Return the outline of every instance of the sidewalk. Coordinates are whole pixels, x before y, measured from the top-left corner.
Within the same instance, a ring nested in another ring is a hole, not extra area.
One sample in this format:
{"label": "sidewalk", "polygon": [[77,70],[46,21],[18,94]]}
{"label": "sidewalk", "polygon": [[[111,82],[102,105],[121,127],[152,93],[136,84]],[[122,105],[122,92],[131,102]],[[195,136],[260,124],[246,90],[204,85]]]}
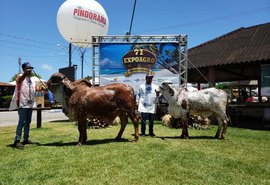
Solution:
{"label": "sidewalk", "polygon": [[[43,110],[42,113],[42,123],[44,123],[54,121],[68,121],[68,119],[62,111],[61,109],[55,109],[51,110]],[[3,112],[0,112],[0,127],[17,125],[19,116],[17,111],[7,111]],[[33,112],[31,125],[32,124],[36,124],[37,116],[37,112],[35,109]]]}

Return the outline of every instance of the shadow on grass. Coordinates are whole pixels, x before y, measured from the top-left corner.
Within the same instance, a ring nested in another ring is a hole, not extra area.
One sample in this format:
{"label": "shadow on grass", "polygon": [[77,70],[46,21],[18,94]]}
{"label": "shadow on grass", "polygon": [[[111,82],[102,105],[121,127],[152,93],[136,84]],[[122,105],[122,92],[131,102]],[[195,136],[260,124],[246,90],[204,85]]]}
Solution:
{"label": "shadow on grass", "polygon": [[[189,139],[199,139],[197,140],[206,139],[218,139],[212,136],[189,136],[188,140]],[[157,138],[164,140],[167,139],[183,139],[185,138],[181,138],[180,136],[163,136],[165,137],[159,136],[154,137]]]}
{"label": "shadow on grass", "polygon": [[50,123],[57,122],[72,122],[68,120],[70,119],[64,119],[62,120],[57,120],[49,121]]}
{"label": "shadow on grass", "polygon": [[[118,140],[112,139],[104,139],[100,140],[89,140],[85,143],[82,145],[97,145],[110,143],[125,142],[132,142],[127,139],[122,139]],[[66,142],[68,143],[60,142],[55,142],[51,143],[39,144],[42,146],[54,146],[58,147],[67,146],[76,146],[78,142]]]}
{"label": "shadow on grass", "polygon": [[[23,147],[21,148],[17,148],[13,145],[15,144],[8,144],[10,145],[6,145],[6,147],[9,147],[17,149],[23,149]],[[41,146],[41,144],[37,142],[36,144],[30,144],[33,146]],[[26,145],[30,145],[28,144],[23,144]]]}
{"label": "shadow on grass", "polygon": [[15,148],[14,145],[15,144],[10,144],[5,146],[8,147]]}

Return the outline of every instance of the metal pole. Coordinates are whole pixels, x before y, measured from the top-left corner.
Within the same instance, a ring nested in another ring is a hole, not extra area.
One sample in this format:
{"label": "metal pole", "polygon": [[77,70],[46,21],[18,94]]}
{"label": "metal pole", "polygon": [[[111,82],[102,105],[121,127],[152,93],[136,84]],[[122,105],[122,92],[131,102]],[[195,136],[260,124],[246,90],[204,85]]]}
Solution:
{"label": "metal pole", "polygon": [[71,59],[72,57],[72,46],[70,42],[69,44],[69,67],[71,67],[72,63]]}
{"label": "metal pole", "polygon": [[18,58],[19,71],[20,74],[21,72],[21,58]]}
{"label": "metal pole", "polygon": [[82,62],[81,67],[81,78],[83,78],[83,68],[84,56],[84,52],[82,52],[81,55],[81,64]]}
{"label": "metal pole", "polygon": [[131,33],[133,22],[134,15],[136,6],[136,1],[138,0],[135,0],[134,3],[132,16],[131,20],[130,27],[128,34],[131,35]]}

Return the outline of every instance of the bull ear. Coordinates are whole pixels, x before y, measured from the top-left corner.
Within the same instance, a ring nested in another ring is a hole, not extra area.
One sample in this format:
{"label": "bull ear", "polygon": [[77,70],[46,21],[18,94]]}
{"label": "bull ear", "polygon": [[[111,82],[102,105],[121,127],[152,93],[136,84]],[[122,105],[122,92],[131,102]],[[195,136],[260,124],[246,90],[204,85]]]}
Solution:
{"label": "bull ear", "polygon": [[62,82],[64,86],[63,85],[64,91],[68,96],[70,96],[72,95],[72,89],[69,83],[69,82],[64,80],[63,82],[62,80]]}
{"label": "bull ear", "polygon": [[73,84],[73,86],[74,86],[82,84],[84,84],[90,87],[92,87],[92,85],[90,81],[86,79],[79,79],[81,80],[77,80],[71,84]]}

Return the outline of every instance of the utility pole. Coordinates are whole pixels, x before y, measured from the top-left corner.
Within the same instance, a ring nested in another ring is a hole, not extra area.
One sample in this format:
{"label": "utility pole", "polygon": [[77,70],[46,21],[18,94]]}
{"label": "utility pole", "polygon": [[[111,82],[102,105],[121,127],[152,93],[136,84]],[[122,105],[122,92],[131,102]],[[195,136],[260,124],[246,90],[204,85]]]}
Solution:
{"label": "utility pole", "polygon": [[18,61],[19,69],[19,73],[21,73],[21,60],[22,60],[19,56]]}
{"label": "utility pole", "polygon": [[72,45],[73,44],[69,43],[69,67],[71,67],[72,63],[72,59],[71,61],[72,55]]}
{"label": "utility pole", "polygon": [[85,51],[84,51],[82,52],[81,53],[81,78],[83,78],[83,69],[84,57]]}
{"label": "utility pole", "polygon": [[128,35],[131,35],[132,28],[134,15],[136,6],[136,1],[138,0],[135,0],[134,3],[132,15],[131,20],[130,26],[129,30]]}

